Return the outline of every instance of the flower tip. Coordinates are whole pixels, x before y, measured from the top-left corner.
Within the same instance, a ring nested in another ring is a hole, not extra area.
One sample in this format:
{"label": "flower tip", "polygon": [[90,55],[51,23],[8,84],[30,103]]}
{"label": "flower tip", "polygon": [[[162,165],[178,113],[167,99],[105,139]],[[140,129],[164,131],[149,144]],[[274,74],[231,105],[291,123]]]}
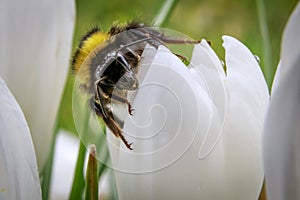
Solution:
{"label": "flower tip", "polygon": [[206,39],[202,39],[200,43],[198,43],[204,47],[210,47],[210,46]]}
{"label": "flower tip", "polygon": [[222,46],[226,49],[227,48],[231,48],[229,47],[234,46],[235,43],[240,43],[240,41],[239,41],[235,38],[231,36],[225,35],[223,35],[222,38],[223,42]]}
{"label": "flower tip", "polygon": [[231,36],[225,35],[222,36],[223,43],[222,45],[227,53],[225,54],[229,55],[230,53],[230,57],[236,57],[238,56],[248,60],[248,63],[256,63],[259,68],[258,62],[256,56],[254,56],[248,47],[237,39]]}
{"label": "flower tip", "polygon": [[96,157],[96,147],[93,143],[90,148],[90,155],[92,155],[92,156]]}

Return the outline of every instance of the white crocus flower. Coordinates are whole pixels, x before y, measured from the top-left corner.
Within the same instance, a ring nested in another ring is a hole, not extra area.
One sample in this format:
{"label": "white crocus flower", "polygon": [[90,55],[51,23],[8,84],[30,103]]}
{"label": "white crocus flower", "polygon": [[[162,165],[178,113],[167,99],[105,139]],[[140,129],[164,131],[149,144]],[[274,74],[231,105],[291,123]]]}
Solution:
{"label": "white crocus flower", "polygon": [[298,3],[288,22],[284,32],[282,40],[281,59],[280,64],[277,69],[273,86],[270,105],[266,121],[264,136],[264,157],[266,180],[266,186],[268,199],[273,200],[285,200],[287,199],[300,200],[300,137],[300,109],[299,105],[300,101],[300,42],[299,38],[300,26],[300,4]]}
{"label": "white crocus flower", "polygon": [[57,200],[64,199],[68,199],[69,193],[71,190],[73,177],[74,175],[75,167],[78,154],[78,150],[79,140],[69,133],[62,131],[60,131],[57,137],[56,141],[54,158],[52,178],[50,199]]}
{"label": "white crocus flower", "polygon": [[218,57],[205,40],[194,47],[190,67],[188,68],[173,54],[167,48],[160,46],[158,50],[148,47],[143,53],[139,75],[140,81],[140,86],[137,92],[132,94],[134,114],[125,120],[124,130],[125,136],[132,143],[133,151],[129,150],[111,134],[107,134],[112,162],[115,171],[118,194],[121,200],[130,199],[215,199],[229,200],[236,199],[250,200],[258,199],[263,179],[263,173],[261,145],[263,120],[269,100],[268,88],[257,61],[251,52],[241,43],[232,37],[223,36],[226,55],[226,74]]}
{"label": "white crocus flower", "polygon": [[5,81],[20,104],[28,121],[36,151],[38,164],[41,168],[44,164],[48,154],[52,137],[54,122],[64,86],[69,64],[68,61],[71,50],[71,46],[75,17],[74,0],[49,0],[45,1],[29,0],[25,1],[19,0],[1,0],[0,17],[1,26],[0,37],[0,74]]}
{"label": "white crocus flower", "polygon": [[41,199],[41,192],[40,188],[37,164],[34,150],[28,126],[24,116],[18,104],[0,76],[0,150],[0,199],[11,200],[27,200],[32,199],[37,200]]}

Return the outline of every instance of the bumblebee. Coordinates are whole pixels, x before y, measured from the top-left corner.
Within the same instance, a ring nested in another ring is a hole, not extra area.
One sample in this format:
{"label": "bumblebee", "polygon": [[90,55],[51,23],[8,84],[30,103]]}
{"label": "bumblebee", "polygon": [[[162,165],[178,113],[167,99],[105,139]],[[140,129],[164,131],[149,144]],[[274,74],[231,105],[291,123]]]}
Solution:
{"label": "bumblebee", "polygon": [[133,115],[133,109],[130,103],[127,99],[127,93],[138,88],[138,83],[137,74],[141,57],[146,45],[148,44],[156,48],[160,45],[173,44],[197,43],[200,41],[193,41],[168,37],[161,32],[154,28],[138,22],[131,22],[124,25],[115,25],[107,32],[103,32],[98,28],[94,28],[83,37],[73,57],[72,64],[71,63],[73,72],[79,75],[81,79],[81,86],[90,97],[89,105],[91,109],[97,116],[101,118],[116,137],[121,139],[128,149],[132,150],[131,144],[127,141],[122,133],[123,121],[113,114],[111,103],[119,103],[127,105],[129,115]]}

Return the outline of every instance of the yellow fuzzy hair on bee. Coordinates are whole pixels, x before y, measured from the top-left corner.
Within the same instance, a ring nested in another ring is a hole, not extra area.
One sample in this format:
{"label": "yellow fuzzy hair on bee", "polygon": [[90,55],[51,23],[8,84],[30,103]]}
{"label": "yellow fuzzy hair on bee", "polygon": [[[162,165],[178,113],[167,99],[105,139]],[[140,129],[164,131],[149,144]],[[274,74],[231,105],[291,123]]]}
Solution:
{"label": "yellow fuzzy hair on bee", "polygon": [[[72,64],[72,68],[73,72],[77,73],[82,66],[83,63],[89,54],[100,44],[106,41],[109,37],[109,35],[108,34],[101,31],[100,30],[99,28],[94,28],[83,37],[77,50],[73,58]],[[85,72],[85,68],[80,70],[84,70]]]}

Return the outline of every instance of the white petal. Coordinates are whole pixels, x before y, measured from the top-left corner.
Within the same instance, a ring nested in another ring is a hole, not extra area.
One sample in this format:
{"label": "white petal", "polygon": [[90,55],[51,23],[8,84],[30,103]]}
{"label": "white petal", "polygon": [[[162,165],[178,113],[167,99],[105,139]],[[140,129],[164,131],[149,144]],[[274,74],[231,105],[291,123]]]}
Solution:
{"label": "white petal", "polygon": [[264,158],[266,178],[266,182],[267,194],[269,199],[300,199],[299,186],[300,188],[300,162],[299,145],[300,141],[299,132],[300,128],[299,124],[300,120],[300,111],[299,106],[300,98],[299,94],[300,88],[300,80],[299,76],[300,70],[300,43],[298,37],[300,29],[299,23],[300,17],[300,2],[298,4],[290,17],[284,32],[282,44],[281,61],[277,70],[272,90],[272,97],[265,125],[264,138]]}
{"label": "white petal", "polygon": [[299,105],[300,99],[300,81],[299,77],[300,71],[300,56],[280,83],[272,96],[272,97],[266,122],[264,137],[264,157],[266,177],[267,194],[269,199],[300,199],[300,193],[299,189],[300,185],[300,137],[299,133],[300,127],[300,109]]}
{"label": "white petal", "polygon": [[[121,148],[119,159],[115,166],[120,170],[127,172],[138,173],[142,173],[138,175],[133,174],[121,173],[116,174],[119,195],[120,199],[161,199],[178,198],[197,195],[202,190],[196,185],[203,180],[199,179],[190,179],[194,176],[199,176],[198,167],[192,162],[197,162],[200,144],[195,148],[191,147],[197,132],[202,140],[208,128],[209,121],[207,117],[210,113],[208,107],[212,104],[210,103],[206,93],[179,59],[163,47],[160,47],[143,81],[140,81],[141,86],[137,93],[133,103],[135,110],[134,116],[126,120],[124,129],[127,134],[135,134],[134,137],[127,137],[129,141],[133,142],[134,151],[127,151]],[[184,163],[192,164],[186,168]],[[141,66],[142,70],[148,66]],[[193,157],[186,156],[185,154],[192,155]],[[144,174],[143,172],[153,172]]]}
{"label": "white petal", "polygon": [[277,68],[272,87],[272,94],[275,88],[276,89],[280,81],[288,72],[300,54],[300,43],[299,36],[300,28],[299,24],[300,18],[300,3],[298,3],[293,12],[290,16],[283,34],[281,45],[281,56],[280,54],[281,59],[280,63]]}
{"label": "white petal", "polygon": [[54,160],[53,167],[52,179],[51,184],[51,190],[50,199],[56,200],[61,199],[68,199],[70,190],[71,192],[72,183],[74,175],[76,162],[78,153],[79,141],[78,139],[68,133],[61,131],[58,135],[56,140]]}
{"label": "white petal", "polygon": [[[260,140],[259,135],[261,130],[264,111],[268,101],[268,93],[266,85],[258,65],[252,54],[245,55],[244,70],[233,70],[237,66],[231,61],[241,61],[241,56],[235,60],[231,58],[233,51],[237,48],[244,53],[248,51],[243,45],[226,38],[225,46],[229,52],[227,56],[228,64],[232,68],[231,72],[238,71],[243,75],[249,71],[253,71],[248,79],[230,77],[227,81],[219,59],[205,42],[196,47],[192,60],[193,68],[189,70],[182,64],[178,58],[163,48],[159,48],[154,60],[141,81],[141,87],[136,94],[133,104],[135,109],[134,116],[126,119],[124,129],[128,140],[133,142],[134,151],[128,151],[121,145],[119,156],[113,163],[117,170],[116,175],[119,199],[182,199],[186,198],[195,199],[253,199],[257,198],[263,176],[261,162]],[[227,100],[227,82],[240,81],[244,91],[240,91],[229,83],[233,92],[229,91],[232,101],[223,103],[219,99]],[[246,101],[248,105],[234,105],[238,100],[237,91],[242,93],[241,99],[249,97]],[[258,91],[263,96],[258,95],[250,89],[249,79],[257,86],[264,88]],[[243,122],[235,122],[235,113],[238,113],[240,108]],[[226,119],[226,130],[220,129],[222,114]],[[230,109],[227,117],[225,107],[228,103]],[[204,145],[208,145],[202,155],[200,150]],[[220,138],[214,136],[219,131],[223,132]],[[258,114],[257,119],[253,119],[252,114]],[[243,124],[248,130],[241,129]],[[237,141],[233,140],[233,136],[237,136]],[[257,104],[261,107],[252,109]],[[234,48],[230,48],[226,45],[233,45]],[[195,124],[199,125],[195,131]],[[248,69],[254,66],[254,70]]]}
{"label": "white petal", "polygon": [[68,61],[71,50],[72,35],[74,24],[74,0],[39,1],[33,0],[24,1],[12,0],[8,0],[1,4],[3,9],[0,13],[2,31],[0,33],[0,73],[3,78],[11,89],[16,98],[20,103],[29,124],[38,159],[38,163],[40,167],[43,165],[48,153],[52,136],[54,122],[64,85],[68,69]]}
{"label": "white petal", "polygon": [[228,184],[232,187],[239,187],[239,191],[235,199],[257,199],[263,178],[261,141],[262,137],[262,127],[266,109],[269,101],[268,88],[259,65],[251,52],[242,43],[231,37],[227,36],[223,36],[224,43],[223,44],[226,53],[227,79],[227,86],[229,93],[229,106],[227,115],[227,119],[225,123],[225,132],[222,139],[224,147],[226,151],[226,165],[230,165],[227,173],[232,175]]}
{"label": "white petal", "polygon": [[21,199],[27,200],[30,199],[41,199],[41,193],[35,154],[28,126],[21,110],[18,104],[3,81],[0,76],[0,131],[1,129],[0,138],[0,199],[10,200]]}
{"label": "white petal", "polygon": [[[203,102],[209,98],[204,98],[206,94],[201,87],[197,87],[198,83],[193,78],[189,71],[179,59],[164,48],[160,47],[153,62],[141,66],[141,72],[151,64],[149,69],[143,80],[140,80],[140,87],[134,99],[133,106],[135,110],[134,115],[126,120],[124,130],[128,141],[133,142],[134,152],[124,150],[120,152],[119,161],[120,167],[122,171],[141,172],[157,170],[170,164],[180,157],[194,140],[197,129],[203,131],[203,137],[208,128],[208,119],[204,117],[202,121],[199,120],[200,114],[206,117],[209,110],[207,110],[207,102]],[[154,159],[153,164],[148,166],[149,156]],[[139,159],[139,167],[132,164]],[[172,156],[164,157],[172,151]],[[125,163],[121,162],[124,160],[129,160]],[[144,154],[150,154],[145,157]],[[129,159],[133,159],[131,163]]]}
{"label": "white petal", "polygon": [[201,145],[199,156],[203,158],[208,155],[216,144],[220,137],[223,131],[224,121],[226,113],[227,103],[228,103],[226,91],[225,79],[226,79],[224,70],[220,60],[216,54],[211,48],[209,44],[204,40],[199,44],[195,45],[191,62],[190,66],[192,72],[195,71],[194,75],[196,80],[201,81],[200,83],[204,89],[206,89],[207,95],[211,98],[213,105],[209,106],[213,109],[210,121],[211,123],[204,140]]}

